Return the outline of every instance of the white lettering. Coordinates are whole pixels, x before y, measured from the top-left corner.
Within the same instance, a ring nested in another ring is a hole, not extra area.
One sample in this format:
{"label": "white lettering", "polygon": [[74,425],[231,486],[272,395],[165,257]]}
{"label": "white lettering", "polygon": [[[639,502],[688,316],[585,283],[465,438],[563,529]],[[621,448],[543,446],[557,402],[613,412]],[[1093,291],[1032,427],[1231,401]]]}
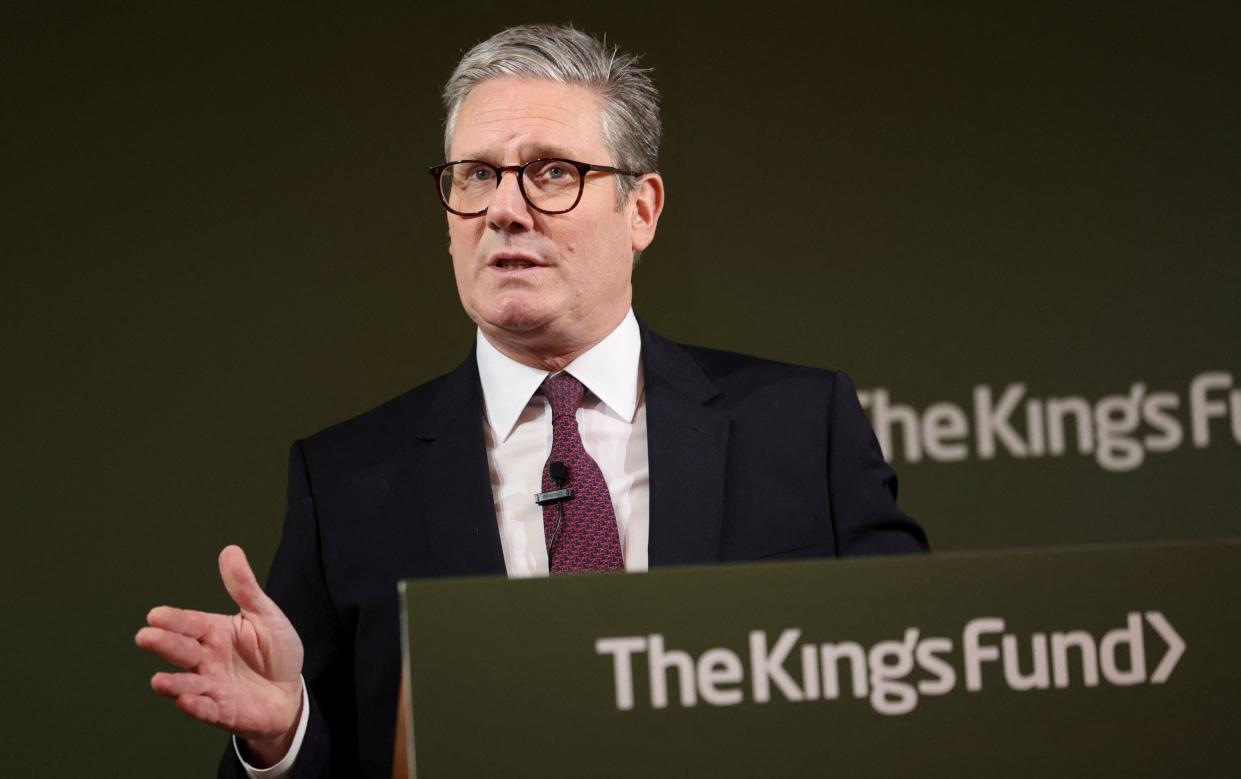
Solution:
{"label": "white lettering", "polygon": [[696,666],[698,691],[707,703],[718,706],[735,705],[742,702],[744,693],[739,689],[721,689],[721,685],[737,685],[743,680],[743,668],[741,660],[736,653],[725,648],[713,648],[703,653],[699,658]]}
{"label": "white lettering", "polygon": [[1027,457],[1027,450],[1021,439],[1009,424],[1009,418],[1020,401],[1025,389],[1024,384],[1016,383],[1007,387],[998,404],[993,404],[991,389],[985,385],[980,385],[974,388],[975,419],[978,456],[983,459],[995,458],[997,438],[1002,442],[1009,453],[1015,457]]}
{"label": "white lettering", "polygon": [[1069,686],[1069,674],[1068,649],[1074,647],[1078,648],[1081,661],[1083,684],[1088,687],[1098,686],[1097,654],[1093,637],[1085,631],[1052,632],[1051,637],[1053,679],[1055,688],[1064,688]]}
{"label": "white lettering", "polygon": [[999,658],[999,650],[993,646],[981,646],[980,635],[986,633],[1002,633],[1004,629],[1004,620],[997,618],[976,618],[968,622],[965,627],[962,641],[964,654],[966,687],[968,691],[979,691],[982,687],[981,664],[985,661],[993,661]]}
{"label": "white lettering", "polygon": [[1179,421],[1169,413],[1179,407],[1180,399],[1177,395],[1167,392],[1149,394],[1143,404],[1143,418],[1149,425],[1157,430],[1159,434],[1148,434],[1144,439],[1144,444],[1150,451],[1161,452],[1171,451],[1180,446],[1183,440],[1183,429]]}
{"label": "white lettering", "polygon": [[1046,401],[1048,422],[1048,452],[1053,455],[1061,455],[1065,453],[1065,419],[1069,414],[1073,415],[1079,453],[1091,453],[1093,446],[1093,437],[1090,420],[1091,416],[1089,404],[1081,397],[1065,397],[1063,398],[1050,398]]}
{"label": "white lettering", "polygon": [[1178,663],[1186,648],[1186,643],[1165,618],[1161,612],[1155,611],[1149,611],[1144,613],[1147,621],[1156,631],[1168,646],[1168,650],[1151,675],[1150,680],[1151,684],[1161,684],[1165,683]]}
{"label": "white lettering", "polygon": [[1032,668],[1029,674],[1022,674],[1020,668],[1020,654],[1017,637],[1012,635],[1004,635],[1002,641],[1003,661],[1005,680],[1009,687],[1015,690],[1046,689],[1050,684],[1046,633],[1036,633],[1031,636]]}
{"label": "white lettering", "polygon": [[917,690],[924,695],[942,695],[948,693],[955,687],[957,677],[954,667],[936,655],[946,654],[952,651],[952,641],[946,638],[927,638],[918,644],[916,654],[918,665],[924,670],[933,675],[933,678],[919,681]]}
{"label": "white lettering", "polygon": [[968,434],[968,420],[963,410],[950,403],[934,403],[925,410],[922,421],[922,433],[927,454],[932,459],[943,462],[952,462],[964,460],[968,455],[968,446],[963,442]]}
{"label": "white lettering", "polygon": [[[1140,612],[1130,612],[1127,616],[1127,626],[1110,631],[1101,640],[1099,648],[1099,664],[1104,679],[1114,686],[1130,686],[1146,682],[1146,665],[1141,616]],[[1120,669],[1116,656],[1117,649],[1122,646],[1127,647],[1129,659],[1129,670]]]}
{"label": "white lettering", "polygon": [[692,706],[696,703],[695,684],[693,663],[688,653],[678,650],[665,651],[663,635],[653,634],[648,639],[648,667],[651,696],[651,705],[655,708],[665,708],[668,704],[667,670],[671,669],[675,670],[679,684],[681,706]]}
{"label": "white lettering", "polygon": [[[874,712],[892,717],[915,711],[922,695],[941,696],[957,689],[958,670],[963,668],[966,691],[977,692],[984,688],[984,664],[1000,662],[1006,688],[1017,692],[1067,688],[1076,683],[1091,689],[1102,682],[1115,687],[1167,683],[1188,645],[1160,611],[1127,611],[1123,625],[1103,632],[1101,639],[1089,631],[1035,632],[1026,636],[1007,632],[1003,617],[978,617],[966,622],[962,631],[960,665],[955,661],[953,641],[944,637],[922,636],[919,627],[906,627],[900,638],[878,641],[867,649],[853,641],[796,644],[803,633],[797,628],[784,628],[772,645],[765,630],[748,631],[751,684],[745,685],[746,662],[739,652],[727,647],[708,648],[698,655],[666,647],[664,635],[604,637],[595,641],[595,653],[612,657],[616,709],[626,712],[635,708],[634,656],[647,653],[651,709],[669,708],[669,685],[676,685],[681,708],[694,708],[700,699],[711,706],[735,706],[745,702],[748,688],[756,705],[771,702],[774,687],[787,702],[837,700],[841,695],[841,667],[847,665],[854,699],[867,699]],[[1164,642],[1166,649],[1153,671],[1148,673],[1145,622]],[[788,667],[793,656],[800,657],[800,679],[795,679]],[[991,678],[998,679],[999,669],[993,670]]]}
{"label": "white lettering", "polygon": [[1128,395],[1112,395],[1101,399],[1095,408],[1095,427],[1098,443],[1095,453],[1096,460],[1104,469],[1114,471],[1130,471],[1140,466],[1145,458],[1145,451],[1139,442],[1130,436],[1141,424],[1140,412],[1145,386],[1136,382]]}
{"label": "white lettering", "polygon": [[818,648],[812,644],[806,644],[801,647],[802,665],[802,687],[805,700],[819,700],[821,693],[818,652]]}
{"label": "white lettering", "polygon": [[1031,456],[1043,456],[1046,452],[1046,432],[1044,418],[1044,408],[1042,402],[1036,399],[1030,399],[1026,405],[1026,415],[1029,452]]}
{"label": "white lettering", "polygon": [[838,659],[845,658],[849,659],[850,676],[854,698],[865,698],[868,693],[865,652],[861,646],[854,642],[843,642],[835,644],[829,643],[821,645],[820,649],[823,671],[823,693],[826,700],[836,700],[840,695]]}
{"label": "white lettering", "polygon": [[785,629],[769,654],[767,650],[767,637],[764,631],[755,630],[750,633],[750,652],[753,700],[763,704],[770,700],[770,682],[774,682],[786,699],[790,701],[802,701],[802,692],[788,674],[783,665],[801,632],[794,628]]}
{"label": "white lettering", "polygon": [[1208,399],[1208,392],[1227,389],[1232,385],[1232,374],[1221,372],[1208,372],[1194,377],[1190,386],[1190,404],[1192,439],[1193,445],[1198,448],[1208,447],[1210,440],[1209,423],[1211,419],[1223,416],[1226,412],[1226,405],[1221,401]]}
{"label": "white lettering", "polygon": [[[1241,388],[1235,388],[1233,374],[1217,370],[1196,375],[1190,383],[1188,401],[1169,391],[1149,392],[1145,382],[1133,382],[1125,392],[1106,395],[1094,401],[1076,395],[1042,398],[1028,396],[1025,383],[1009,383],[1000,390],[984,384],[973,387],[973,420],[967,407],[944,401],[934,402],[921,409],[893,402],[886,388],[858,392],[885,457],[919,463],[924,457],[936,462],[951,463],[969,460],[973,443],[978,460],[993,460],[1002,451],[1016,458],[1062,457],[1070,454],[1089,455],[1106,471],[1127,472],[1139,469],[1153,452],[1169,452],[1181,447],[1188,438],[1197,449],[1211,445],[1214,420],[1225,420],[1232,438],[1241,445]],[[1177,412],[1188,406],[1187,421]]]}
{"label": "white lettering", "polygon": [[1232,413],[1231,423],[1232,433],[1235,441],[1241,445],[1241,390],[1234,390],[1230,394],[1231,415]]}
{"label": "white lettering", "polygon": [[[915,628],[908,628],[902,641],[883,641],[874,645],[869,652],[870,679],[871,689],[870,701],[873,708],[881,714],[895,715],[908,713],[916,707],[918,699],[915,689],[912,685],[902,681],[913,670],[915,650],[919,631]],[[885,662],[889,657],[893,662]]]}
{"label": "white lettering", "polygon": [[626,637],[602,638],[595,641],[596,654],[613,654],[613,663],[614,685],[616,697],[616,705],[619,710],[632,710],[634,706],[634,693],[631,657],[633,653],[646,651],[646,639],[639,636],[630,636]]}
{"label": "white lettering", "polygon": [[877,389],[867,394],[872,414],[872,425],[885,457],[892,460],[894,455],[892,427],[899,424],[902,432],[903,453],[906,462],[918,462],[921,458],[921,450],[918,439],[918,424],[916,412],[910,407],[902,405],[889,405],[889,396],[885,389]]}

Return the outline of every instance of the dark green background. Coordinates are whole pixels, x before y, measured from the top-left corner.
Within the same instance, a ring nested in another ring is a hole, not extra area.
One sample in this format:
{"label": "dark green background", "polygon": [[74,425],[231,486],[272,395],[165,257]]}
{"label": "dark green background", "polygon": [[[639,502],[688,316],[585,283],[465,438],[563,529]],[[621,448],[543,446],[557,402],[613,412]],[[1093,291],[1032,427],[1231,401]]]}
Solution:
{"label": "dark green background", "polygon": [[[10,614],[1,657],[8,703],[1,745],[14,775],[210,775],[222,737],[183,718],[145,687],[157,663],[131,646],[146,609],[161,602],[228,610],[215,570],[215,551],[239,541],[264,570],[279,534],[287,444],[456,365],[473,337],[452,283],[443,219],[424,168],[441,159],[439,88],[462,49],[511,22],[568,20],[645,54],[666,99],[663,168],[670,196],[658,239],[636,272],[638,311],[672,338],[850,371],[859,387],[886,386],[900,402],[966,401],[974,384],[1025,381],[1037,396],[1122,393],[1134,381],[1180,392],[1199,371],[1230,370],[1241,384],[1241,124],[1239,16],[1231,3],[915,3],[722,6],[638,2],[602,11],[572,3],[390,4],[365,10],[303,4],[98,8],[88,3],[7,8],[0,21],[3,110],[3,468],[3,573]],[[1154,456],[1132,474],[1105,473],[1088,456],[901,466],[903,505],[923,521],[939,549],[1237,535],[1241,450],[1217,422],[1215,445]]]}

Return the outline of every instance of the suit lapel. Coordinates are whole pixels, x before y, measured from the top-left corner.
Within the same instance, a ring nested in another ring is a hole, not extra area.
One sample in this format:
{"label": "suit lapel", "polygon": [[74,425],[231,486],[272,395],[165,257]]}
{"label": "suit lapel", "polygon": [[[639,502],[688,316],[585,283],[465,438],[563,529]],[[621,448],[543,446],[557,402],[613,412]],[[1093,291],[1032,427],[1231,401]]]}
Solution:
{"label": "suit lapel", "polygon": [[[648,557],[651,566],[718,562],[720,554],[730,420],[728,413],[707,407],[720,391],[681,348],[642,327],[642,340],[650,481],[650,527]],[[416,425],[416,437],[428,447],[417,472],[420,511],[427,519],[438,575],[504,574],[506,570],[497,525],[482,426],[482,399],[474,353],[445,378],[430,406]]]}
{"label": "suit lapel", "polygon": [[418,473],[421,504],[418,510],[426,516],[439,575],[504,574],[506,570],[498,532],[482,425],[482,401],[476,362],[473,352],[461,366],[446,376],[429,408],[417,425],[416,437],[428,447]]}
{"label": "suit lapel", "polygon": [[720,558],[721,539],[730,420],[728,413],[708,407],[707,402],[719,395],[719,390],[680,347],[654,334],[642,326],[642,337],[650,483],[650,512],[649,561],[651,566],[717,562]]}

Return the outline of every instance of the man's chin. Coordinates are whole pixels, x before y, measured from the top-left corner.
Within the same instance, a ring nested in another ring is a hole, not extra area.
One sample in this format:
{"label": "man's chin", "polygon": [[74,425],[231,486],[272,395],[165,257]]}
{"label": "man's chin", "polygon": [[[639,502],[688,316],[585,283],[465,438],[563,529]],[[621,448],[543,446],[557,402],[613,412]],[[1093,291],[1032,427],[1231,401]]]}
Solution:
{"label": "man's chin", "polygon": [[509,306],[499,310],[475,317],[475,321],[486,334],[499,338],[506,337],[523,340],[552,330],[557,317],[554,312],[539,308],[523,306]]}

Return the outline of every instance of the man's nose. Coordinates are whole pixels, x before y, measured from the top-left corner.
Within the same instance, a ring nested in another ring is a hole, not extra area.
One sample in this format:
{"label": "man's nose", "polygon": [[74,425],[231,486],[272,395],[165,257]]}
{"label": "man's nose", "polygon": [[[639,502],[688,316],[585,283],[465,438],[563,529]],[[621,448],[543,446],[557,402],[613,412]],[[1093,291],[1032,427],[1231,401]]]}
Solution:
{"label": "man's nose", "polygon": [[506,231],[518,231],[529,229],[533,223],[532,210],[521,193],[516,171],[506,171],[501,177],[496,191],[486,213],[488,225],[494,229]]}

